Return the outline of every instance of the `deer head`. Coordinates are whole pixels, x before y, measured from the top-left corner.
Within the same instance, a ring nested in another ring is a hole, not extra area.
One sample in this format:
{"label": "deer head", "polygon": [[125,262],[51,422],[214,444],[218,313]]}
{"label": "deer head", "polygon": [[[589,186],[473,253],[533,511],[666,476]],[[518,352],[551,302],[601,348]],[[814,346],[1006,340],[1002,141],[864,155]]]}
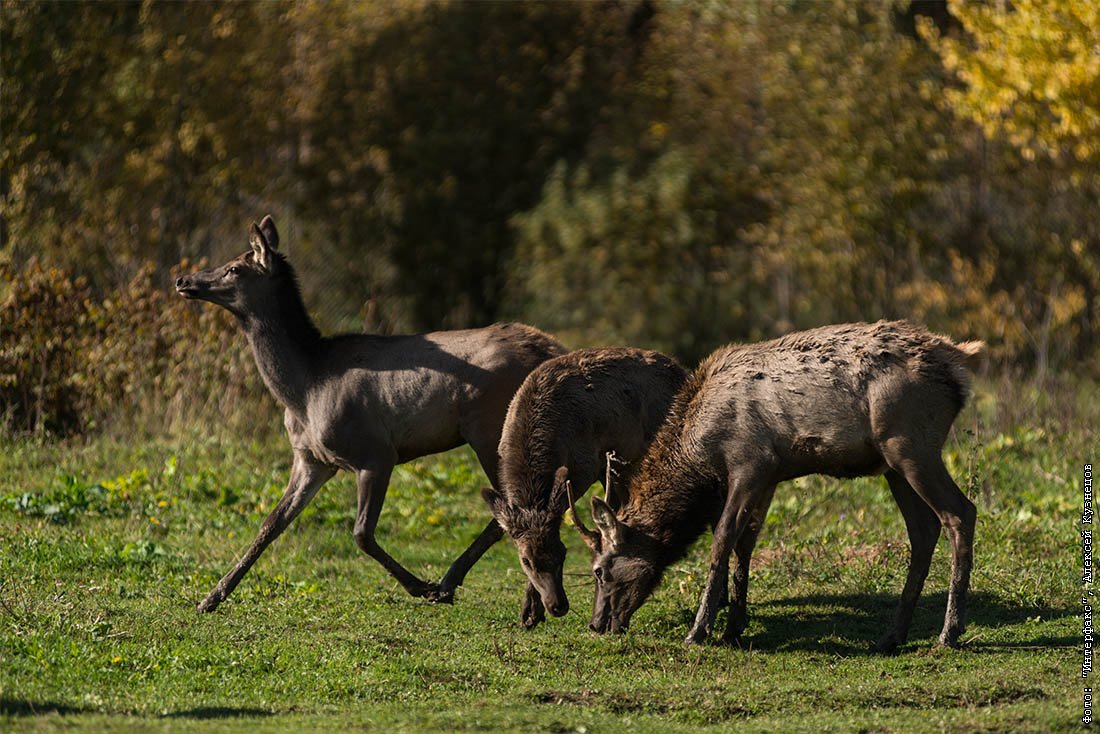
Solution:
{"label": "deer head", "polygon": [[560,538],[561,513],[556,509],[557,503],[553,498],[564,492],[564,485],[567,481],[568,470],[563,466],[555,474],[555,487],[549,507],[527,508],[518,508],[508,503],[507,499],[493,488],[482,489],[482,495],[494,517],[512,539],[517,549],[524,572],[531,583],[539,593],[545,608],[554,616],[562,616],[569,611],[569,603],[563,584],[563,571],[566,549]]}
{"label": "deer head", "polygon": [[594,554],[592,569],[597,588],[590,628],[599,633],[610,631],[617,633],[625,631],[633,614],[644,602],[656,586],[661,574],[657,556],[657,547],[651,539],[622,522],[607,503],[597,497],[592,499],[592,515],[599,532],[589,530],[581,524],[571,501],[575,524]]}
{"label": "deer head", "polygon": [[182,296],[189,299],[205,300],[223,307],[243,319],[259,310],[272,301],[280,288],[286,265],[282,256],[277,252],[279,236],[271,215],[265,217],[260,224],[253,223],[250,228],[249,240],[250,250],[231,260],[220,267],[196,272],[176,279],[175,285],[177,292]]}

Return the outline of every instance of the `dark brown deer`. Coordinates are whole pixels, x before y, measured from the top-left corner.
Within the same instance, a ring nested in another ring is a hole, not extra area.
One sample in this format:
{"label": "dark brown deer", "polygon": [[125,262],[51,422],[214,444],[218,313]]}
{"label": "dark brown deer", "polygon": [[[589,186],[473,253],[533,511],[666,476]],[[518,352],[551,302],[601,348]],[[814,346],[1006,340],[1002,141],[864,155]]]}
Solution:
{"label": "dark brown deer", "polygon": [[631,482],[626,503],[616,511],[594,497],[593,514],[599,533],[577,525],[596,556],[592,566],[604,614],[593,619],[593,630],[621,632],[658,583],[664,570],[681,557],[709,524],[714,530],[708,577],[696,618],[686,642],[699,643],[709,635],[725,591],[731,551],[734,555],[732,598],[724,642],[738,641],[747,621],[746,602],[750,556],[778,482],[814,473],[846,478],[883,473],[905,520],[911,546],[909,569],[892,628],[878,643],[878,649],[888,653],[904,643],[942,525],[952,545],[952,575],[940,644],[956,646],[964,627],[976,510],[948,474],[940,455],[950,427],[967,398],[970,380],[967,369],[984,349],[982,342],[956,343],[901,321],[829,326],[793,334],[767,343],[721,347],[700,364],[685,384]]}
{"label": "dark brown deer", "polygon": [[520,618],[525,627],[535,627],[544,617],[544,610],[562,617],[570,608],[561,578],[566,550],[559,536],[562,517],[568,506],[566,486],[577,486],[582,493],[600,478],[609,452],[625,463],[626,473],[641,456],[663,422],[672,400],[687,374],[674,360],[657,352],[625,348],[581,349],[545,362],[529,374],[511,402],[499,445],[501,490],[485,489],[483,495],[497,521],[513,539],[529,582]]}
{"label": "dark brown deer", "polygon": [[323,338],[305,310],[292,266],[278,250],[279,236],[270,215],[250,229],[250,250],[220,267],[178,278],[175,289],[184,297],[205,300],[226,308],[238,319],[253,350],[258,369],[271,393],[285,408],[284,422],[294,454],[287,490],[244,555],[198,606],[199,611],[212,612],[232,591],[269,544],[284,531],[326,481],[342,468],[356,473],[359,501],[353,536],[360,548],[382,565],[412,595],[449,603],[471,566],[503,534],[495,519],[451,566],[438,585],[419,579],[377,545],[375,530],[394,465],[469,443],[492,483],[498,483],[497,446],[510,399],[529,372],[539,364],[566,351],[553,338],[529,326],[502,323],[487,328],[387,337],[359,333]]}

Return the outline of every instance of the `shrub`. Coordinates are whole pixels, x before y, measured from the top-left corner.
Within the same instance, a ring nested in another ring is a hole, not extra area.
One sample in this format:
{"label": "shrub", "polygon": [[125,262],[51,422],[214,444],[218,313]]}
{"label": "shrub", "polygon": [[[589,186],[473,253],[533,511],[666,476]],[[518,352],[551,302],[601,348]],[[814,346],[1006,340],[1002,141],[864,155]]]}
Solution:
{"label": "shrub", "polygon": [[[230,316],[220,309],[199,307],[186,303],[154,281],[155,268],[148,264],[123,288],[97,298],[84,279],[31,261],[20,273],[4,268],[7,295],[0,304],[0,410],[7,430],[70,435],[100,430],[113,421],[132,431],[136,420],[142,428],[162,430],[181,422],[223,419],[243,421],[255,415],[263,389]],[[190,269],[185,261],[176,270]]]}

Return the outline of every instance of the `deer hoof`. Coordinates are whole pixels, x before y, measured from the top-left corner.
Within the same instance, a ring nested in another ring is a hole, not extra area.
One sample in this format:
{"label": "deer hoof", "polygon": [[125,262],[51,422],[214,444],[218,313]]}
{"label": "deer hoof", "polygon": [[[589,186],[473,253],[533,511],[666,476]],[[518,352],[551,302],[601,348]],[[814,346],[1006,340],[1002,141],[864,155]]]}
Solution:
{"label": "deer hoof", "polygon": [[544,610],[540,609],[524,609],[521,615],[521,624],[524,629],[532,629],[545,620]]}
{"label": "deer hoof", "polygon": [[453,604],[454,600],[454,591],[449,589],[444,589],[432,583],[422,596],[430,602],[437,604]]}
{"label": "deer hoof", "polygon": [[873,645],[872,650],[878,654],[889,655],[896,654],[901,643],[894,631],[890,631],[877,642]]}
{"label": "deer hoof", "polygon": [[739,611],[733,607],[731,607],[730,617],[727,623],[724,635],[724,641],[728,643],[739,643],[742,636],[747,628],[747,616],[743,609]]}
{"label": "deer hoof", "polygon": [[740,632],[732,633],[728,632],[722,636],[722,644],[731,647],[741,647],[741,637],[742,633]]}
{"label": "deer hoof", "polygon": [[707,639],[708,635],[707,631],[703,628],[693,628],[684,640],[684,644],[689,645],[695,645],[702,644]]}
{"label": "deer hoof", "polygon": [[218,594],[212,594],[198,604],[196,608],[198,612],[205,613],[209,613],[214,612],[223,600]]}
{"label": "deer hoof", "polygon": [[525,595],[521,609],[520,621],[524,629],[532,629],[545,620],[545,609],[540,594],[530,586]]}

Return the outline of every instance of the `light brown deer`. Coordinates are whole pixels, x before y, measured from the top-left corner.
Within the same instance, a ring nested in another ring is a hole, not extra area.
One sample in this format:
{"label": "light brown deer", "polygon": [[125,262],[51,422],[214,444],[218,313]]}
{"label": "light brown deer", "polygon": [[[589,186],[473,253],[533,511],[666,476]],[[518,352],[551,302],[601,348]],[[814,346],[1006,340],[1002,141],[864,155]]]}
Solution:
{"label": "light brown deer", "polygon": [[562,517],[567,508],[567,485],[580,487],[582,493],[600,478],[609,454],[615,454],[627,474],[661,426],[673,397],[687,375],[674,360],[657,352],[626,348],[581,349],[544,362],[527,377],[511,402],[499,445],[501,481],[499,491],[487,489],[482,493],[495,518],[513,539],[529,582],[521,614],[522,625],[529,628],[541,622],[547,609],[553,616],[564,616],[570,606],[561,580],[566,550],[559,536]]}
{"label": "light brown deer", "polygon": [[906,641],[914,608],[924,583],[941,526],[952,546],[952,575],[940,644],[956,647],[963,629],[971,568],[976,509],[947,473],[941,454],[949,429],[966,400],[970,379],[967,369],[984,349],[982,342],[957,343],[901,321],[829,326],[789,335],[767,343],[721,347],[700,364],[678,394],[669,415],[629,485],[628,500],[616,511],[594,497],[593,516],[599,532],[577,525],[596,556],[592,566],[601,599],[591,626],[597,631],[624,632],[633,614],[645,602],[669,565],[680,559],[708,525],[714,528],[708,577],[696,617],[686,642],[699,643],[709,635],[725,591],[731,551],[734,557],[731,609],[723,638],[734,643],[744,630],[750,557],[778,482],[813,473],[850,477],[884,473],[892,494],[904,516],[911,546],[908,574],[892,627],[880,640],[877,648],[888,653]]}
{"label": "light brown deer", "polygon": [[356,473],[359,501],[353,536],[360,548],[382,565],[412,595],[449,603],[471,566],[503,534],[495,519],[451,566],[438,585],[419,579],[377,545],[375,530],[394,465],[469,443],[494,486],[498,480],[497,444],[510,399],[529,372],[544,361],[566,350],[548,335],[523,324],[498,324],[486,328],[402,336],[356,334],[322,337],[305,310],[292,266],[278,250],[279,236],[270,215],[250,229],[250,250],[220,267],[178,278],[175,289],[184,297],[209,301],[230,311],[239,321],[253,350],[259,372],[274,397],[285,407],[284,422],[294,453],[287,491],[263,524],[254,542],[197,608],[212,612],[232,591],[269,544],[284,530],[339,468]]}

